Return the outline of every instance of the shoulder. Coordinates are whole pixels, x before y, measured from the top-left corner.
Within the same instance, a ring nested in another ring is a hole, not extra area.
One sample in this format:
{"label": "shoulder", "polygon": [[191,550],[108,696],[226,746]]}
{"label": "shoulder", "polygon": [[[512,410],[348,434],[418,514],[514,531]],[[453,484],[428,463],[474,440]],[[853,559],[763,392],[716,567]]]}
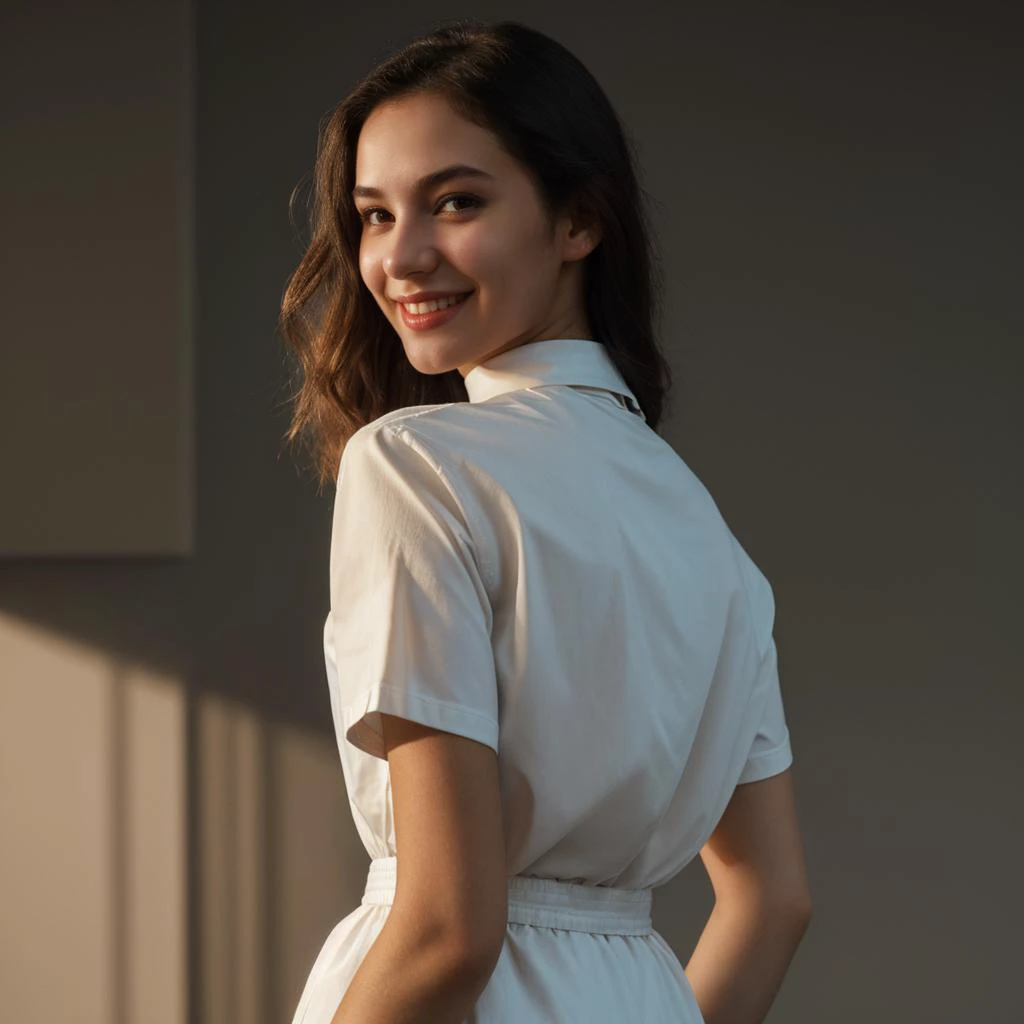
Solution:
{"label": "shoulder", "polygon": [[385,414],[359,429],[348,441],[342,455],[342,467],[357,462],[366,469],[381,461],[404,464],[411,471],[429,469],[447,479],[451,478],[467,453],[471,442],[478,439],[479,411],[466,401],[440,404],[404,407]]}
{"label": "shoulder", "polygon": [[[377,506],[385,502],[390,508],[414,507],[424,513],[430,510],[436,514],[448,513],[464,521],[467,530],[475,516],[467,492],[464,469],[467,464],[467,440],[475,432],[467,424],[467,411],[456,405],[408,407],[382,416],[356,431],[343,449],[337,484],[339,491],[347,491],[355,502],[355,492],[377,496]],[[460,434],[465,443],[459,444]]]}
{"label": "shoulder", "polygon": [[418,405],[403,407],[384,414],[361,429],[363,431],[372,431],[376,429],[406,429],[424,433],[439,432],[479,419],[482,409],[481,404],[464,401]]}

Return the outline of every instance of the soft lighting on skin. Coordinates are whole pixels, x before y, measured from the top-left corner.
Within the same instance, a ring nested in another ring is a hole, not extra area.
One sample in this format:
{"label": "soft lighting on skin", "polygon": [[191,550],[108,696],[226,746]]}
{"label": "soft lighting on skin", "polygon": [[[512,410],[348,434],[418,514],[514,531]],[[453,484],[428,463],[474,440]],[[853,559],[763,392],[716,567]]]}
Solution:
{"label": "soft lighting on skin", "polygon": [[[558,218],[554,238],[549,238],[541,199],[527,171],[503,149],[494,134],[460,117],[442,97],[423,93],[389,101],[376,108],[366,120],[357,144],[354,203],[363,220],[359,259],[361,277],[399,337],[411,364],[424,374],[439,374],[457,368],[464,377],[479,362],[525,343],[554,338],[592,338],[582,300],[582,262],[600,240],[598,232],[579,225],[569,216]],[[419,332],[405,324],[396,297],[423,291],[474,292],[449,324]],[[456,164],[478,172],[442,173]]]}

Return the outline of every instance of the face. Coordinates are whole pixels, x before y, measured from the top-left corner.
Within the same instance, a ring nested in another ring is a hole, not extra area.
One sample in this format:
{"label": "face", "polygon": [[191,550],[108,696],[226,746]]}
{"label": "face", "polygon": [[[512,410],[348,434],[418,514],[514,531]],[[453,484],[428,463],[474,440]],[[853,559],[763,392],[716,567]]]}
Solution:
{"label": "face", "polygon": [[[529,342],[555,338],[591,338],[582,301],[582,261],[600,240],[598,232],[581,226],[568,216],[558,219],[551,237],[540,196],[529,176],[489,132],[457,115],[443,98],[416,94],[377,106],[363,126],[357,146],[354,203],[363,219],[359,258],[362,279],[399,336],[411,365],[424,374],[438,374],[457,368],[462,375],[491,356]],[[399,300],[423,291],[469,297],[439,315],[414,317]],[[430,181],[430,174],[455,166],[464,168],[458,174]]]}

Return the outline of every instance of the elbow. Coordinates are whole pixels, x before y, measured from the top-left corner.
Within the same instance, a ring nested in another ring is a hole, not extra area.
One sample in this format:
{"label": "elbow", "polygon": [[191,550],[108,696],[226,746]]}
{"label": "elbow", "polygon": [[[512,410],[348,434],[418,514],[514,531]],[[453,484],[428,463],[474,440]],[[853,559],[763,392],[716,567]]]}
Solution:
{"label": "elbow", "polygon": [[809,892],[802,890],[798,892],[778,892],[769,894],[761,893],[754,901],[761,916],[779,922],[784,922],[801,932],[808,926],[813,914],[813,906]]}
{"label": "elbow", "polygon": [[801,933],[808,927],[813,915],[813,905],[809,892],[805,892],[788,900],[785,906],[785,912],[792,920]]}
{"label": "elbow", "polygon": [[471,971],[481,974],[486,978],[490,977],[497,965],[504,947],[506,934],[504,927],[499,935],[491,940],[477,943],[467,958],[467,962]]}
{"label": "elbow", "polygon": [[489,978],[496,966],[504,947],[505,937],[505,927],[496,935],[493,929],[488,929],[486,936],[478,933],[468,939],[454,940],[448,945],[451,951],[451,959],[458,967],[459,972],[472,981],[481,977]]}
{"label": "elbow", "polygon": [[808,891],[778,890],[769,891],[761,887],[733,889],[726,893],[719,890],[716,894],[715,904],[729,914],[738,914],[746,917],[753,916],[777,928],[782,927],[802,933],[808,926],[813,913],[812,902]]}
{"label": "elbow", "polygon": [[469,989],[479,992],[485,987],[495,969],[500,958],[501,949],[494,950],[489,945],[468,950],[463,949],[453,956],[450,961],[453,966],[453,976],[457,984],[463,989]]}

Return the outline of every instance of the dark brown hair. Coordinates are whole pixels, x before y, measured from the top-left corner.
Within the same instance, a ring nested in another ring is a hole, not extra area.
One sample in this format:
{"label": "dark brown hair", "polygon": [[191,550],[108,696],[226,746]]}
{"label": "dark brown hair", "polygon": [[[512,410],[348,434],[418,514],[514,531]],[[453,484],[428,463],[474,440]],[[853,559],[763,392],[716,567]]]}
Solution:
{"label": "dark brown hair", "polygon": [[[672,373],[656,342],[654,320],[660,311],[661,269],[634,165],[634,149],[601,86],[579,59],[557,41],[511,20],[491,25],[461,18],[416,38],[372,69],[322,122],[312,183],[309,247],[286,283],[277,327],[296,360],[297,386],[287,442],[308,438],[321,485],[336,479],[341,454],[352,433],[386,413],[406,406],[468,401],[464,380],[457,369],[434,375],[422,374],[409,363],[399,337],[362,281],[359,269],[361,219],[351,199],[359,133],[376,105],[408,94],[426,92],[444,97],[460,116],[490,131],[536,182],[549,220],[572,205],[601,224],[601,241],[584,261],[584,309],[594,339],[603,343],[642,407],[649,427],[658,428]],[[295,190],[288,205],[294,216]]]}

